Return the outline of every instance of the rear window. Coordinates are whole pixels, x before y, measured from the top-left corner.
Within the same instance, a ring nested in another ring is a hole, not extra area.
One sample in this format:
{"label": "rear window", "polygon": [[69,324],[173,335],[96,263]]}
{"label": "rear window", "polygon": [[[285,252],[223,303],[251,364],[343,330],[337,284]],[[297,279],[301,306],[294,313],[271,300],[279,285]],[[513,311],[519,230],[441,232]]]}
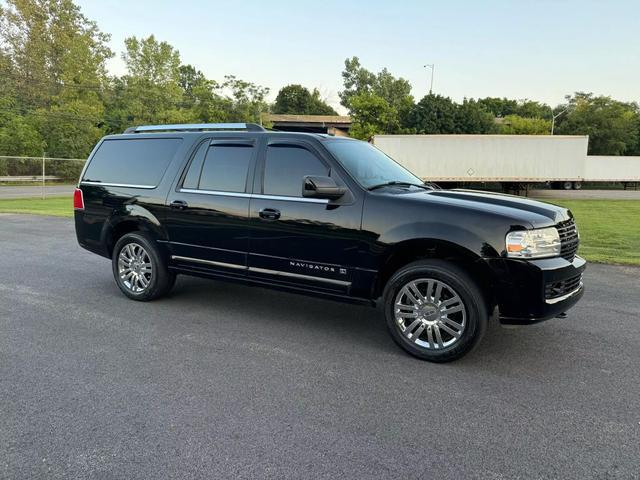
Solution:
{"label": "rear window", "polygon": [[83,177],[83,181],[89,181],[105,183],[131,185],[146,187],[156,187],[160,181],[177,150],[182,140],[178,139],[121,139],[105,140],[94,155]]}

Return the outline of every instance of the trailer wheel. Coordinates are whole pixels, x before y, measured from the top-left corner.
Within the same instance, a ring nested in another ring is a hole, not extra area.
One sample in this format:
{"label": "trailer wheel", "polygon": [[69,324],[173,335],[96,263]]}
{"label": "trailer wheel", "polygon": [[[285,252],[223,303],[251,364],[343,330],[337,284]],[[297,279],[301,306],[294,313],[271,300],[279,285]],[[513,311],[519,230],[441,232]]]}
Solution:
{"label": "trailer wheel", "polygon": [[573,182],[567,181],[563,182],[561,182],[561,188],[564,190],[569,190],[573,189]]}
{"label": "trailer wheel", "polygon": [[575,190],[579,190],[583,187],[582,186],[581,182],[573,182],[573,189]]}

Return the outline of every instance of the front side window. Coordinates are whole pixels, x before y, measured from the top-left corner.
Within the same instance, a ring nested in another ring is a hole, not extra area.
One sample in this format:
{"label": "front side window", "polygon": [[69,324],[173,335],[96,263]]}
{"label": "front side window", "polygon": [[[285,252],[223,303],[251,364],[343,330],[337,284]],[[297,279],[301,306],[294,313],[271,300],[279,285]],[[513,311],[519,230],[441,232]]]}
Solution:
{"label": "front side window", "polygon": [[182,140],[170,138],[161,138],[157,139],[108,139],[103,141],[92,158],[83,177],[82,181],[116,184],[133,185],[145,187],[156,187],[159,183],[176,152]]}
{"label": "front side window", "polygon": [[254,150],[252,146],[248,145],[214,145],[208,148],[203,160],[200,149],[196,154],[186,175],[183,187],[203,190],[227,192],[245,192],[245,188],[249,167]]}
{"label": "front side window", "polygon": [[369,188],[390,182],[402,182],[419,185],[423,184],[422,180],[414,175],[375,147],[365,142],[353,140],[334,140],[325,142],[327,148],[353,177],[365,188]]}
{"label": "front side window", "polygon": [[297,197],[302,197],[302,191],[303,177],[310,175],[326,176],[330,173],[326,165],[315,155],[305,148],[291,145],[274,145],[268,147],[265,161],[263,191],[267,195],[273,195]]}

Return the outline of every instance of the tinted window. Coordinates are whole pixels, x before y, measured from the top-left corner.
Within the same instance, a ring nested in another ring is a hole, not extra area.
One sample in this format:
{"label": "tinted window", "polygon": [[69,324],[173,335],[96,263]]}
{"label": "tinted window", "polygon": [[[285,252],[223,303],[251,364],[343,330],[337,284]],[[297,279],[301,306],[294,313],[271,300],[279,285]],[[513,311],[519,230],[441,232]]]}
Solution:
{"label": "tinted window", "polygon": [[191,163],[188,171],[183,183],[183,188],[193,189],[197,189],[204,160],[209,147],[209,142],[205,142],[204,144],[199,147]]}
{"label": "tinted window", "polygon": [[375,147],[365,142],[353,140],[335,140],[324,143],[327,148],[353,177],[357,179],[360,184],[366,188],[393,181],[406,182],[416,184],[423,184],[422,180],[414,175]]}
{"label": "tinted window", "polygon": [[84,175],[83,180],[110,183],[146,186],[157,186],[181,143],[180,139],[120,139],[116,140],[105,140],[94,155]]}
{"label": "tinted window", "polygon": [[324,176],[328,175],[328,169],[316,156],[306,149],[293,146],[270,146],[267,150],[264,175],[264,193],[270,195],[294,196],[298,197],[302,197],[302,180],[305,175],[319,175]]}
{"label": "tinted window", "polygon": [[252,145],[217,145],[209,148],[200,176],[199,189],[232,192],[244,192],[248,170],[253,151]]}

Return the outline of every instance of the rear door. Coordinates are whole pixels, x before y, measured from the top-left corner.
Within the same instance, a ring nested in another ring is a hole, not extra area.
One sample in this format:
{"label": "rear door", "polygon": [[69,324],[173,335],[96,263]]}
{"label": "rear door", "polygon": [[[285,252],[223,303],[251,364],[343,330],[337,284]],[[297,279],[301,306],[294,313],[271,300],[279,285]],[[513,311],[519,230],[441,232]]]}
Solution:
{"label": "rear door", "polygon": [[249,187],[253,178],[258,138],[244,136],[239,137],[207,139],[199,145],[178,182],[167,198],[168,212],[166,222],[173,263],[182,268],[210,273],[246,277],[248,244]]}

